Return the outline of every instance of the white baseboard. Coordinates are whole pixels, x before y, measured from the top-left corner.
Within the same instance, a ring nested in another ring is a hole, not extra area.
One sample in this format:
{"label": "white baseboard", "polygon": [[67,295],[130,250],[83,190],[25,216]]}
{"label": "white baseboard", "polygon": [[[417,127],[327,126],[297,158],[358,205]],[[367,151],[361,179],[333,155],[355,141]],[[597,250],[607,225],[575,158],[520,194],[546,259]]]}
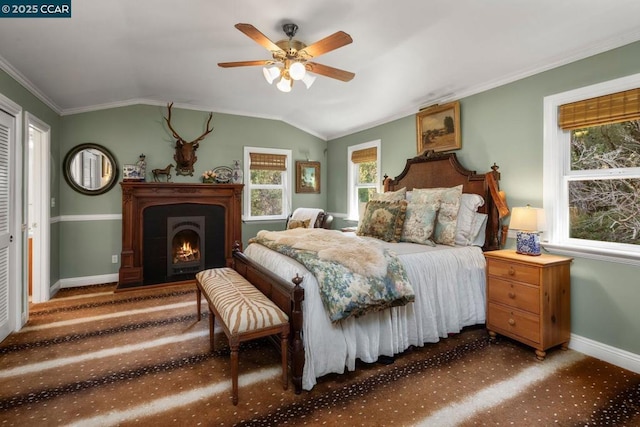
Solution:
{"label": "white baseboard", "polygon": [[78,277],[74,278],[60,279],[56,285],[59,285],[59,288],[69,288],[90,285],[109,283],[117,282],[119,278],[118,272],[112,274],[98,275],[94,276]]}
{"label": "white baseboard", "polygon": [[640,355],[636,354],[610,346],[578,335],[571,334],[569,348],[626,369],[640,374]]}
{"label": "white baseboard", "polygon": [[49,294],[49,299],[50,299],[55,295],[57,294],[61,287],[59,279],[53,286],[51,286]]}

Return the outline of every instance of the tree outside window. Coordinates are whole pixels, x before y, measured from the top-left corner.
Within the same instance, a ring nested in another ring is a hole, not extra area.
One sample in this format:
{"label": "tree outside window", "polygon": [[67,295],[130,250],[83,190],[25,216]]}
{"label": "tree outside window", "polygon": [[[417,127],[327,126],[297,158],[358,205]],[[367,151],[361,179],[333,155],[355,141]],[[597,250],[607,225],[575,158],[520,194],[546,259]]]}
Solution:
{"label": "tree outside window", "polygon": [[[570,225],[569,229],[571,238],[640,245],[640,178],[617,178],[609,175],[590,178],[578,178],[570,180],[568,184],[569,199]],[[602,171],[620,170],[632,172],[632,168],[640,168],[640,120],[582,128],[571,131],[571,170],[598,175]]]}

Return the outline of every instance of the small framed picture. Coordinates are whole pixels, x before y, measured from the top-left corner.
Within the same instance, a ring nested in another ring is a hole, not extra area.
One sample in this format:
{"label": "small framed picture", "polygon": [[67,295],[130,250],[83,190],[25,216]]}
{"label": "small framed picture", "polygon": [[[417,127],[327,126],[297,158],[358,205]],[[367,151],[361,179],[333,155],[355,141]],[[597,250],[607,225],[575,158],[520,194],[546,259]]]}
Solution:
{"label": "small framed picture", "polygon": [[296,161],[296,193],[320,193],[320,162],[308,161]]}
{"label": "small framed picture", "polygon": [[429,107],[416,114],[417,142],[417,154],[421,154],[427,150],[431,150],[435,152],[440,152],[461,149],[460,114],[459,100],[446,104]]}
{"label": "small framed picture", "polygon": [[124,164],[123,167],[123,180],[128,181],[142,181],[144,178],[141,173],[140,167],[138,165],[130,164]]}

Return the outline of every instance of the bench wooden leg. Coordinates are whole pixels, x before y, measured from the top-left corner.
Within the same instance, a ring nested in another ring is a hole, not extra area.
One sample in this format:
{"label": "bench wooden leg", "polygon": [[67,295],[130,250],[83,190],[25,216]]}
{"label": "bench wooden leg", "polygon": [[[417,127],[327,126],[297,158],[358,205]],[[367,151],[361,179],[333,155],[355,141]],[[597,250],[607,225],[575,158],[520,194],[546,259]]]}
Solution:
{"label": "bench wooden leg", "polygon": [[196,293],[197,313],[197,321],[200,321],[201,319],[201,298],[202,292],[199,285],[196,285]]}
{"label": "bench wooden leg", "polygon": [[232,345],[230,341],[231,359],[231,364],[232,386],[232,399],[233,405],[237,405],[238,401],[238,363],[239,343],[235,342]]}
{"label": "bench wooden leg", "polygon": [[214,333],[215,321],[215,316],[213,311],[210,306],[209,309],[209,335],[211,352],[215,351]]}
{"label": "bench wooden leg", "polygon": [[288,337],[289,333],[288,328],[285,332],[285,330],[280,334],[281,338],[281,343],[282,365],[282,375],[283,389],[286,390],[288,389],[288,365],[287,361],[288,345]]}

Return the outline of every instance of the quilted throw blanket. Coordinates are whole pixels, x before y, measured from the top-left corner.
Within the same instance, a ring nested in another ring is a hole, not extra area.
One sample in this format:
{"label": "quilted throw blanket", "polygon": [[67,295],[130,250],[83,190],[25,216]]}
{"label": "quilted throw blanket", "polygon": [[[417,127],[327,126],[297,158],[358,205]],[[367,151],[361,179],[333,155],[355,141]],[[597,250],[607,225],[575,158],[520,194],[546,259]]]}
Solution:
{"label": "quilted throw blanket", "polygon": [[348,236],[337,230],[297,228],[283,231],[261,231],[249,242],[259,244],[297,260],[316,276],[323,304],[332,322],[336,322],[351,316],[359,316],[393,306],[404,305],[415,300],[415,296],[403,266],[393,252],[372,241],[353,236]]}

